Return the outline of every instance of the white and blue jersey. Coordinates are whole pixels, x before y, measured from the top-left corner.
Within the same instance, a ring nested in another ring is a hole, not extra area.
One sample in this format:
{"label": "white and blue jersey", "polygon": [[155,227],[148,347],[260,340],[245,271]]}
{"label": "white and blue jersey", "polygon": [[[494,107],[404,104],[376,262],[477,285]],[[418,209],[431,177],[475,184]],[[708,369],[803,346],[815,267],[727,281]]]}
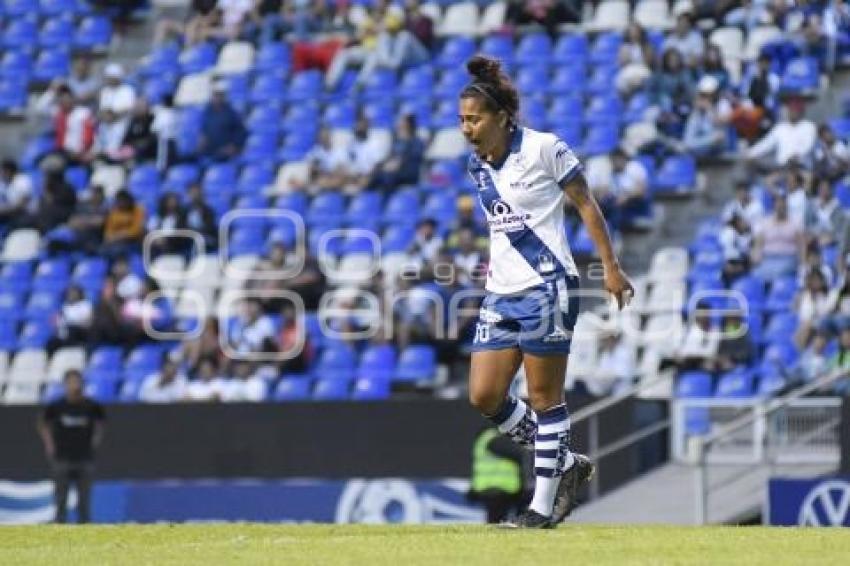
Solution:
{"label": "white and blue jersey", "polygon": [[508,153],[500,163],[490,164],[474,154],[470,158],[468,170],[478,187],[480,203],[486,214],[490,232],[490,261],[486,286],[488,293],[482,305],[474,343],[475,349],[499,349],[517,346],[532,353],[567,352],[578,311],[578,272],[567,241],[565,229],[563,183],[582,172],[582,166],[569,147],[554,135],[518,127],[512,136]]}

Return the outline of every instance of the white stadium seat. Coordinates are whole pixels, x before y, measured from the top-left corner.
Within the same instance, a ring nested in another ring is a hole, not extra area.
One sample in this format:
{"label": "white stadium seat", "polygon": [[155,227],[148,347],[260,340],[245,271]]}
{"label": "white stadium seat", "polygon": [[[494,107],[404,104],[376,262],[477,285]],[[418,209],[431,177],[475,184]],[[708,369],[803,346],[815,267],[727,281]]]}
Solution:
{"label": "white stadium seat", "polygon": [[40,398],[40,385],[36,383],[9,383],[6,387],[3,397],[3,404],[34,404],[39,402]]}
{"label": "white stadium seat", "polygon": [[435,30],[440,29],[443,19],[443,12],[442,8],[438,3],[432,2],[421,4],[419,11],[424,15],[428,17],[432,20],[433,27]]}
{"label": "white stadium seat", "polygon": [[466,1],[449,5],[446,9],[441,26],[437,30],[438,35],[445,36],[474,36],[478,33],[479,25],[479,10],[477,4],[473,2]]}
{"label": "white stadium seat", "polygon": [[7,375],[7,381],[10,383],[33,383],[40,384],[46,379],[47,358],[46,351],[39,349],[26,349],[18,352],[13,359]]}
{"label": "white stadium seat", "polygon": [[670,15],[669,6],[667,0],[640,0],[635,7],[634,14],[635,21],[643,27],[647,29],[668,30],[672,28],[674,24],[673,20]]}
{"label": "white stadium seat", "polygon": [[6,237],[2,253],[2,261],[17,261],[30,260],[34,259],[38,256],[41,238],[39,232],[34,229],[19,229],[13,231]]}
{"label": "white stadium seat", "polygon": [[60,349],[54,353],[50,360],[47,370],[47,379],[49,383],[56,383],[61,382],[66,371],[72,369],[83,371],[86,366],[86,353],[84,348],[80,347],[66,347]]}
{"label": "white stadium seat", "polygon": [[651,316],[648,321],[642,332],[641,343],[646,347],[655,349],[659,354],[668,356],[677,350],[681,342],[684,335],[684,325],[681,315],[677,313],[665,313]]}
{"label": "white stadium seat", "polygon": [[621,31],[625,30],[630,20],[630,8],[627,0],[604,0],[597,6],[592,20],[584,26],[587,31],[595,32],[610,31]]}
{"label": "white stadium seat", "polygon": [[308,161],[301,161],[299,162],[292,162],[283,164],[278,170],[274,184],[267,188],[266,194],[271,196],[284,194],[292,192],[292,182],[306,183],[309,178],[310,166]]}
{"label": "white stadium seat", "polygon": [[329,280],[332,286],[344,287],[358,286],[367,284],[372,278],[373,274],[379,270],[379,259],[375,257],[370,253],[366,253],[358,252],[349,254],[341,258],[334,270],[329,275]]}
{"label": "white stadium seat", "polygon": [[215,69],[215,73],[219,75],[224,75],[244,73],[248,71],[252,68],[255,54],[253,45],[249,42],[231,41],[224,46],[221,51]]}
{"label": "white stadium seat", "polygon": [[203,256],[196,256],[187,268],[186,278],[186,286],[191,287],[217,288],[221,285],[222,271],[219,262],[219,256],[216,254],[207,254]]}
{"label": "white stadium seat", "polygon": [[0,350],[0,385],[5,384],[8,369],[9,359],[9,352],[2,350]]}
{"label": "white stadium seat", "polygon": [[212,74],[204,72],[184,76],[180,81],[175,98],[175,104],[178,106],[186,106],[201,105],[205,104],[209,101],[212,87]]}
{"label": "white stadium seat", "polygon": [[489,2],[484,9],[478,27],[478,34],[484,36],[499,30],[505,25],[505,17],[507,9],[507,3],[503,1]]}
{"label": "white stadium seat", "polygon": [[684,307],[686,303],[687,291],[687,285],[683,282],[665,282],[654,283],[644,306],[644,312],[654,313],[671,312],[680,312]]}
{"label": "white stadium seat", "polygon": [[764,45],[781,37],[782,33],[780,29],[774,26],[759,26],[750,30],[747,37],[746,47],[744,49],[744,59],[748,61],[754,61],[758,56],[761,49]]}
{"label": "white stadium seat", "polygon": [[426,158],[431,160],[442,159],[453,159],[461,157],[467,150],[467,142],[458,128],[443,128],[436,132],[426,152]]}
{"label": "white stadium seat", "polygon": [[648,276],[649,282],[668,281],[680,281],[684,279],[688,272],[689,263],[687,249],[679,247],[666,247],[656,251],[652,258]]}

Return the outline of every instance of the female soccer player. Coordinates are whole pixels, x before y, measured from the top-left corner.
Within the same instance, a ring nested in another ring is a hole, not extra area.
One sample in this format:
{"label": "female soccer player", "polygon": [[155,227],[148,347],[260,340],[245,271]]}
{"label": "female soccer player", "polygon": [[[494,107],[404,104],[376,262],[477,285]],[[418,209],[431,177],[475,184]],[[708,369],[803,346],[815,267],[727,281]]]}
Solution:
{"label": "female soccer player", "polygon": [[[634,291],[615,257],[602,213],[589,191],[581,165],[567,144],[552,134],[535,131],[518,125],[519,95],[496,60],[476,55],[466,63],[472,80],[460,93],[459,110],[462,132],[474,149],[467,168],[475,181],[490,229],[490,262],[484,298],[476,327],[469,385],[471,404],[515,441],[535,450],[535,492],[529,508],[517,518],[516,527],[551,528],[563,520],[575,506],[577,490],[593,475],[594,467],[587,457],[571,452],[569,446],[570,424],[563,393],[571,335],[578,313],[578,272],[566,239],[564,227],[564,195],[574,203],[596,246],[604,266],[604,285],[622,309]],[[530,406],[507,393],[521,363],[525,368]]]}

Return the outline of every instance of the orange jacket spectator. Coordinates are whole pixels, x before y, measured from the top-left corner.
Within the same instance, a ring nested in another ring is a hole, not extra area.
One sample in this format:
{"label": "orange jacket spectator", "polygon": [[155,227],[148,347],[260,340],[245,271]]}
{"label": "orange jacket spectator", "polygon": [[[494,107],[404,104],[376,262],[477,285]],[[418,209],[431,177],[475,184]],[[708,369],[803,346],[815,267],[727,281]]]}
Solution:
{"label": "orange jacket spectator", "polygon": [[144,235],[145,217],[145,211],[143,205],[137,204],[129,192],[122,190],[116,196],[116,203],[107,215],[104,230],[104,243],[123,241],[141,241]]}

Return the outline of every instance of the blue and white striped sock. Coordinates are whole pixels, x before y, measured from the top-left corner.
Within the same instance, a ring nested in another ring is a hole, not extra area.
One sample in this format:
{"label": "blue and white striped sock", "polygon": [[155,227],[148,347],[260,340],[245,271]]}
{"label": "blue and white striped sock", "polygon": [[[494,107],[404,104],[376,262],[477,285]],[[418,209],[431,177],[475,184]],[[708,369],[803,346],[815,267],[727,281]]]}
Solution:
{"label": "blue and white striped sock", "polygon": [[562,475],[574,464],[574,458],[569,449],[570,431],[570,425],[569,416],[565,405],[561,404],[537,413],[538,426],[535,441],[535,489],[530,508],[544,516],[551,516],[558,485]]}
{"label": "blue and white striped sock", "polygon": [[529,449],[534,445],[537,428],[536,415],[524,401],[508,395],[498,413],[487,417],[498,427],[499,432],[510,437],[513,441]]}

